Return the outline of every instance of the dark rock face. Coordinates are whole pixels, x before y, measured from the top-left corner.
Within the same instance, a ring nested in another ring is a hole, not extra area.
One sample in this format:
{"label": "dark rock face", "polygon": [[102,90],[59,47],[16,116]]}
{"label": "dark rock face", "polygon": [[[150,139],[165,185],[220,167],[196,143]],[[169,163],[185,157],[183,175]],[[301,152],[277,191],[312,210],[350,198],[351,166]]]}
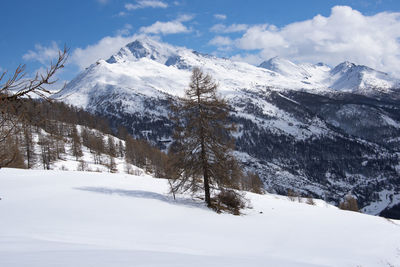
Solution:
{"label": "dark rock face", "polygon": [[396,204],[398,205],[394,205],[393,207],[384,209],[379,215],[383,217],[395,219],[400,219],[400,204]]}

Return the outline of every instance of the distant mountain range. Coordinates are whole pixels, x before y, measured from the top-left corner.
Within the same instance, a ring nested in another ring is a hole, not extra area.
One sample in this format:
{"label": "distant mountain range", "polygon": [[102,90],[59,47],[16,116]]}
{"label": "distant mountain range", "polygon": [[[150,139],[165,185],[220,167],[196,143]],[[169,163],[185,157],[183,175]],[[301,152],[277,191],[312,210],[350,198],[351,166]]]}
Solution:
{"label": "distant mountain range", "polygon": [[348,62],[344,62],[333,68],[321,63],[315,64],[296,64],[286,59],[276,57],[262,63],[257,67],[249,64],[216,57],[144,38],[128,44],[109,59],[97,61],[72,80],[55,98],[110,118],[114,125],[125,125],[136,137],[145,138],[165,149],[171,140],[172,127],[168,119],[169,101],[177,101],[177,97],[182,96],[190,80],[191,69],[196,66],[200,67],[218,82],[220,94],[232,105],[231,118],[238,126],[238,131],[234,133],[236,139],[237,155],[246,168],[258,172],[263,179],[268,190],[284,194],[290,189],[337,203],[349,192],[357,197],[360,205],[366,213],[377,214],[383,211],[390,212],[400,201],[400,81],[385,73]]}
{"label": "distant mountain range", "polygon": [[[387,73],[377,71],[366,66],[358,65],[347,61],[340,64],[333,68],[333,69],[323,63],[313,64],[301,64],[297,65],[286,59],[275,57],[260,64],[259,67],[273,71],[289,79],[295,80],[311,86],[311,89],[322,88],[328,88],[337,91],[342,91],[365,94],[367,95],[376,93],[376,91],[385,93],[393,91],[393,89],[399,88],[399,80],[389,76]],[[309,87],[301,88],[299,89],[309,89]]]}

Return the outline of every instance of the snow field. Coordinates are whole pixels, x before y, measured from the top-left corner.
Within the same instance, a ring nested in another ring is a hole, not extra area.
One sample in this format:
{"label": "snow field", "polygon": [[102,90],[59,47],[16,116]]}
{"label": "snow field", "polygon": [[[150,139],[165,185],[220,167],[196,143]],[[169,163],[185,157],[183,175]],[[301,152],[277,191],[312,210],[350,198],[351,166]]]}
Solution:
{"label": "snow field", "polygon": [[175,202],[168,192],[167,180],[153,178],[147,176],[69,171],[52,171],[0,169],[0,213],[0,266],[193,266],[385,266],[400,266],[400,222],[367,215],[339,210],[321,201],[315,206],[290,201],[285,197],[273,195],[258,195],[249,193],[245,196],[251,200],[252,209],[245,210],[243,215],[218,214],[206,208],[200,200],[192,200],[189,196],[180,195]]}

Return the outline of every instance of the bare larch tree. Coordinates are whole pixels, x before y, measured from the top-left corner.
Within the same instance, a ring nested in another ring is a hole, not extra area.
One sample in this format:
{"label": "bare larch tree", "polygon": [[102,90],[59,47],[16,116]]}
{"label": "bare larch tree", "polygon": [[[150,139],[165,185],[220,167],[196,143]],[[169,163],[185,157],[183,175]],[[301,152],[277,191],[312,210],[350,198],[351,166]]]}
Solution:
{"label": "bare larch tree", "polygon": [[229,111],[226,101],[217,96],[217,90],[218,86],[213,80],[211,76],[202,72],[199,68],[194,68],[192,72],[191,81],[187,90],[185,90],[185,96],[176,104],[172,104],[173,115],[171,117],[175,123],[174,142],[170,150],[170,169],[169,174],[172,179],[171,186],[171,190],[174,194],[179,191],[185,191],[190,190],[193,192],[200,190],[204,190],[205,201],[210,208],[212,205],[210,191],[211,188],[223,189],[225,187],[234,187],[238,180],[238,168],[235,160],[232,155],[233,142],[230,136],[230,131],[234,129],[233,124],[229,123],[227,119]]}

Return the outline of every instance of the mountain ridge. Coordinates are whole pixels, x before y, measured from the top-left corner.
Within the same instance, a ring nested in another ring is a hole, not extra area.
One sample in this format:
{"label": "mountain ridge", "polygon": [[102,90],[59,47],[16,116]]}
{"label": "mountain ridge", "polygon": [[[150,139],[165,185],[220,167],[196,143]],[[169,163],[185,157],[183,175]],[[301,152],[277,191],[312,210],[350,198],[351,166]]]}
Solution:
{"label": "mountain ridge", "polygon": [[[129,66],[129,62],[140,62],[147,65],[146,59],[160,64],[159,68],[164,67],[174,67],[178,70],[185,70],[176,76],[185,76],[185,81],[175,86],[176,90],[168,90],[169,94],[182,95],[183,89],[188,83],[190,69],[196,66],[203,67],[205,72],[216,73],[221,69],[225,71],[224,75],[213,77],[219,81],[221,89],[253,88],[257,86],[267,86],[277,89],[295,89],[316,92],[320,91],[324,92],[337,91],[353,92],[365,95],[371,95],[382,92],[390,92],[400,84],[399,80],[391,77],[387,74],[368,67],[348,62],[342,62],[332,69],[326,65],[305,63],[297,64],[283,58],[275,57],[261,63],[258,67],[242,62],[237,62],[222,58],[206,55],[181,47],[175,47],[168,44],[158,42],[150,38],[140,38],[128,44],[122,48],[116,54],[105,60],[100,60],[86,69],[92,72],[94,68],[111,68],[115,75],[124,76],[125,72],[111,66],[126,64],[125,68],[136,68],[136,66]],[[239,74],[231,76],[226,73],[229,69],[244,73],[251,77],[244,82],[237,78]],[[66,91],[76,83],[74,78],[67,86]],[[122,83],[125,77],[116,77]],[[208,65],[214,65],[208,69]],[[174,76],[171,80],[177,80]]]}

